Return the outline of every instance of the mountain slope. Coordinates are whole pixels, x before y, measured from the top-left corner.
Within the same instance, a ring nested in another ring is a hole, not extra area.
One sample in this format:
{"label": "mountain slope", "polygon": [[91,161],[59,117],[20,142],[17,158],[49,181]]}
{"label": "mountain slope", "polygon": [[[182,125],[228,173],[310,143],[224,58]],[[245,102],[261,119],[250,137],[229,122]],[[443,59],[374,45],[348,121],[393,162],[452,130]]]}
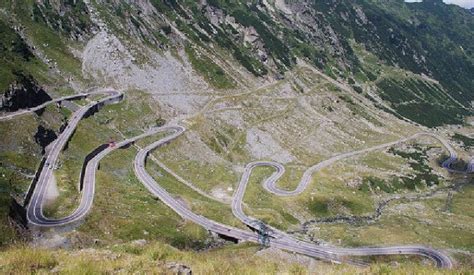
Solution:
{"label": "mountain slope", "polygon": [[[124,101],[104,108],[81,122],[54,171],[56,188],[51,189],[53,200],[45,206],[46,215],[57,217],[68,215],[78,204],[77,180],[86,155],[102,144],[132,137],[154,126],[178,122],[188,129],[183,136],[155,152],[147,168],[159,183],[194,212],[226,224],[245,228],[233,215],[229,203],[246,164],[259,159],[281,162],[287,168],[279,186],[292,190],[306,169],[337,154],[358,150],[395,141],[424,130],[451,140],[460,159],[467,160],[474,154],[471,144],[473,128],[474,18],[469,11],[437,1],[406,3],[402,0],[308,1],[262,1],[184,0],[102,1],[17,0],[0,2],[0,67],[1,115],[18,108],[32,107],[49,99],[103,87],[118,89],[126,94]],[[471,179],[449,175],[438,164],[446,155],[440,143],[427,137],[400,144],[336,163],[318,172],[305,193],[290,199],[272,196],[258,184],[273,172],[266,168],[256,169],[244,199],[246,212],[277,228],[318,243],[339,246],[366,246],[420,243],[448,251],[465,269],[474,250],[470,230],[474,222],[467,203],[472,196]],[[194,265],[199,270],[210,270],[188,259],[195,254],[184,250],[234,249],[249,257],[255,254],[254,248],[236,246],[219,240],[197,225],[183,220],[165,205],[153,199],[133,174],[133,158],[137,150],[159,137],[149,138],[104,159],[98,172],[94,211],[72,231],[34,229],[24,234],[17,234],[8,216],[11,198],[22,204],[46,146],[58,135],[73,110],[97,99],[93,96],[67,104],[48,106],[45,110],[0,123],[0,214],[2,235],[0,243],[5,247],[26,237],[36,244],[76,249],[93,247],[106,254],[120,245],[129,259],[141,261],[145,248],[137,248],[137,243],[150,242],[153,258],[168,262],[177,257]],[[42,270],[68,270],[55,259],[65,253],[47,253]],[[276,269],[283,271],[305,269],[307,261],[293,259]],[[182,251],[156,257],[155,244],[159,247],[170,245]],[[163,164],[207,195],[192,191],[159,163]],[[396,261],[407,264],[418,259],[407,258],[377,258],[373,261]],[[14,248],[0,265],[11,265],[18,248]],[[262,269],[271,273],[273,261]]]}

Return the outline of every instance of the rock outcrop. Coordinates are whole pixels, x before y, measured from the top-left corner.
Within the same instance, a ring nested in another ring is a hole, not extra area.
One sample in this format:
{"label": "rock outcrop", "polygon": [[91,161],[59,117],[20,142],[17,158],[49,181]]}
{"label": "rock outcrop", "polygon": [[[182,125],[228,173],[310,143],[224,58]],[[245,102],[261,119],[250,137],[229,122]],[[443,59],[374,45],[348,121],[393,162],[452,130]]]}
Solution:
{"label": "rock outcrop", "polygon": [[7,111],[9,112],[16,111],[23,108],[28,108],[37,106],[52,99],[38,84],[33,78],[32,76],[17,72],[16,74],[17,80],[10,84],[8,89],[4,91],[0,98],[0,111]]}

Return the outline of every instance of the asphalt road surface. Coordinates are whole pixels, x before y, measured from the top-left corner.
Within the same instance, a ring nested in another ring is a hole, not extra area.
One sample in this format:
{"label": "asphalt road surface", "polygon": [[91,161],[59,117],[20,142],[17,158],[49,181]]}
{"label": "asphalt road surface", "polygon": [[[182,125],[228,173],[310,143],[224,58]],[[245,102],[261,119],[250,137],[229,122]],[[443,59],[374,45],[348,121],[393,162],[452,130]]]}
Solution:
{"label": "asphalt road surface", "polygon": [[101,91],[108,96],[98,101],[93,102],[81,108],[72,114],[64,131],[59,135],[57,139],[50,144],[45,156],[45,164],[40,172],[36,185],[27,208],[27,217],[30,224],[41,226],[53,226],[64,225],[78,220],[84,217],[91,207],[94,195],[95,173],[100,159],[114,148],[109,148],[99,154],[88,163],[84,180],[84,187],[79,207],[69,216],[59,219],[48,219],[43,214],[43,206],[48,188],[59,156],[62,150],[74,132],[78,124],[91,108],[101,104],[108,104],[116,102],[122,99],[123,94],[110,90]]}
{"label": "asphalt road surface", "polygon": [[[302,193],[310,183],[315,172],[340,160],[368,152],[385,148],[424,135],[428,135],[440,141],[447,150],[450,156],[442,165],[447,170],[454,173],[472,173],[474,169],[474,159],[469,162],[466,171],[458,171],[451,168],[452,163],[457,159],[456,152],[445,140],[431,133],[419,133],[408,138],[357,151],[337,155],[319,163],[307,169],[295,190],[289,191],[278,188],[276,184],[278,180],[285,172],[284,166],[275,162],[264,161],[252,162],[246,166],[239,185],[233,196],[232,205],[233,214],[253,230],[245,230],[222,224],[194,213],[185,207],[157,183],[147,172],[145,168],[145,162],[151,151],[177,138],[185,131],[184,127],[177,125],[170,125],[158,128],[154,128],[143,134],[125,140],[119,143],[114,147],[107,147],[88,162],[85,170],[81,200],[79,205],[71,215],[58,219],[51,219],[44,216],[43,211],[43,206],[47,189],[61,151],[72,135],[79,122],[87,113],[90,109],[99,105],[115,103],[123,98],[123,94],[112,90],[101,90],[92,94],[107,94],[105,98],[82,107],[73,113],[66,128],[50,146],[45,156],[46,163],[41,171],[30,201],[27,208],[27,217],[30,224],[41,227],[50,227],[63,226],[83,219],[92,208],[95,191],[95,175],[101,159],[116,149],[123,147],[139,139],[163,132],[170,134],[140,150],[136,156],[134,163],[134,170],[136,175],[146,188],[183,218],[194,222],[212,232],[244,241],[249,241],[259,243],[263,234],[267,236],[269,246],[334,262],[346,262],[360,264],[347,258],[352,256],[391,255],[419,255],[432,259],[438,267],[451,268],[452,262],[449,257],[441,252],[428,247],[415,245],[407,246],[344,248],[321,246],[294,238],[279,230],[266,225],[262,222],[246,215],[242,208],[242,201],[250,175],[255,167],[262,166],[267,166],[275,168],[275,172],[263,182],[264,189],[276,195],[283,196],[294,196]],[[92,93],[85,93],[78,95],[56,99],[35,108],[20,111],[1,117],[0,120],[8,119],[43,108],[50,103],[86,96]]]}
{"label": "asphalt road surface", "polygon": [[[243,195],[246,188],[251,170],[255,166],[251,164],[247,166],[239,186],[235,193],[232,203],[232,210],[235,216],[250,227],[256,230],[254,232],[248,231],[218,223],[200,215],[194,213],[185,207],[156,182],[148,173],[145,168],[145,162],[147,157],[151,151],[171,141],[179,136],[185,129],[181,126],[169,126],[164,128],[174,131],[167,137],[155,142],[139,151],[134,162],[134,166],[135,174],[149,191],[177,213],[184,219],[192,221],[213,232],[241,240],[256,242],[260,242],[258,234],[263,223],[245,215],[241,207]],[[347,248],[342,248],[322,246],[296,239],[283,232],[268,226],[264,226],[269,229],[262,233],[268,234],[269,240],[268,245],[289,251],[299,253],[333,262],[352,262],[351,260],[347,260],[347,256],[397,255],[420,255],[432,259],[438,267],[451,268],[452,264],[450,258],[441,252],[427,247],[415,245],[407,246],[377,247]],[[269,178],[276,181],[281,174],[277,172]],[[264,165],[265,161],[257,163]]]}
{"label": "asphalt road surface", "polygon": [[109,93],[115,93],[115,91],[111,90],[102,90],[100,91],[96,91],[77,94],[53,99],[53,100],[49,101],[35,107],[25,109],[21,109],[17,111],[9,113],[6,113],[1,116],[0,117],[0,121],[5,120],[9,120],[19,116],[34,112],[42,109],[51,104],[60,102],[64,101],[68,101],[78,99],[85,98],[91,95]]}

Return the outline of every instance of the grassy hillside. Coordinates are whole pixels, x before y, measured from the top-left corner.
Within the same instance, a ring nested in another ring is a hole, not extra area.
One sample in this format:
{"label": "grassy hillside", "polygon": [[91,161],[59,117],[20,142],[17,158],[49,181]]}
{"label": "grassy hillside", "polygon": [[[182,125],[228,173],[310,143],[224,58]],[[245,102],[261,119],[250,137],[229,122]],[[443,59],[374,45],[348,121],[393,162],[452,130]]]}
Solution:
{"label": "grassy hillside", "polygon": [[[272,274],[276,273],[295,274],[321,273],[328,274],[377,274],[398,273],[403,274],[407,273],[428,274],[457,274],[470,271],[468,269],[453,271],[441,271],[432,267],[428,267],[417,264],[412,264],[398,267],[390,264],[390,259],[384,263],[365,268],[361,268],[345,265],[334,265],[322,263],[311,263],[311,259],[298,258],[301,263],[292,263],[293,255],[263,251],[258,252],[258,247],[243,244],[235,247],[197,253],[180,251],[169,246],[156,243],[150,243],[143,245],[135,243],[130,243],[105,249],[86,249],[73,252],[65,250],[56,250],[56,251],[15,247],[6,252],[0,252],[0,271],[8,273],[39,273],[52,271],[62,273],[110,273],[123,272],[127,273],[144,272],[155,274],[172,274],[192,270],[193,274],[223,273],[228,274]],[[306,267],[309,262],[312,268]]]}
{"label": "grassy hillside", "polygon": [[[58,196],[44,208],[47,216],[61,217],[71,212],[79,202],[78,179],[84,158],[96,147],[111,140],[118,141],[171,121],[187,126],[185,134],[151,155],[208,195],[196,193],[152,161],[147,162],[147,170],[161,186],[194,212],[217,221],[246,229],[232,214],[229,202],[247,163],[257,160],[270,160],[283,163],[287,171],[278,184],[281,188],[294,189],[306,169],[335,155],[395,141],[421,131],[431,131],[449,140],[465,161],[472,155],[472,128],[466,118],[473,115],[474,19],[466,10],[437,1],[409,4],[401,0],[311,1],[195,1],[187,0],[113,1],[39,1],[22,0],[0,2],[0,93],[7,91],[11,85],[26,79],[52,96],[81,92],[90,87],[109,87],[124,91],[125,99],[117,104],[106,106],[92,116],[81,121],[68,146],[61,154],[58,167],[54,172]],[[273,273],[437,273],[429,263],[416,257],[376,257],[362,259],[375,264],[368,268],[329,264],[272,250],[260,251],[256,245],[230,243],[217,238],[199,226],[184,220],[159,200],[154,199],[135,177],[132,163],[138,149],[163,136],[156,135],[114,152],[103,160],[97,175],[97,188],[92,212],[72,230],[35,229],[30,232],[16,231],[8,216],[12,196],[21,203],[41,158],[46,141],[40,138],[57,135],[62,124],[71,114],[71,110],[51,105],[43,111],[0,123],[0,272],[10,273],[59,272],[173,272],[182,263],[198,274],[217,273],[250,274]],[[418,139],[337,162],[315,173],[313,181],[301,195],[287,198],[275,196],[265,191],[260,183],[274,171],[268,168],[257,168],[251,178],[244,199],[246,213],[299,238],[336,246],[367,246],[389,244],[425,244],[449,253],[458,263],[454,273],[468,272],[472,268],[473,242],[471,231],[474,221],[469,209],[473,191],[471,178],[450,175],[438,165],[446,154],[440,143],[428,138]],[[96,100],[96,96],[75,102],[79,107]],[[50,246],[55,249],[31,249],[30,242],[40,246]]]}

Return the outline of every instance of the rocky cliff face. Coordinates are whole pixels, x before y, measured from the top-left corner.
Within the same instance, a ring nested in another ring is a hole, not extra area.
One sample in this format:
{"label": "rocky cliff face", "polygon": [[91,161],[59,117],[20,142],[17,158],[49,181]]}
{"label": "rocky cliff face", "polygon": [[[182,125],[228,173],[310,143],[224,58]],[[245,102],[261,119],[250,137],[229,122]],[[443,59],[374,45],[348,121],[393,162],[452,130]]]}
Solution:
{"label": "rocky cliff face", "polygon": [[[380,101],[388,104],[399,115],[428,126],[436,126],[445,123],[459,123],[463,120],[458,118],[472,115],[474,60],[474,19],[469,11],[453,5],[446,5],[441,1],[425,1],[421,3],[406,3],[402,0],[388,1],[359,0],[355,1],[238,1],[231,3],[225,1],[213,0],[200,2],[164,1],[149,1],[154,13],[158,13],[162,21],[171,26],[171,33],[178,33],[188,41],[201,47],[219,50],[209,52],[215,58],[219,58],[217,52],[223,51],[237,61],[246,70],[258,78],[279,79],[283,73],[294,68],[298,60],[304,60],[333,78],[348,82],[354,89],[372,99],[374,94],[380,96]],[[390,82],[395,71],[404,71],[406,75],[417,75],[439,85],[434,87],[416,80],[397,86],[379,85],[383,78]],[[385,95],[394,93],[394,89],[399,89],[397,93],[406,100],[400,101]],[[417,112],[426,113],[436,118],[431,121],[418,117]],[[171,47],[176,47],[176,40],[170,43],[163,43]],[[137,24],[146,29],[146,22]],[[129,7],[138,6],[132,2]]]}
{"label": "rocky cliff face", "polygon": [[[177,174],[195,184],[210,196],[229,201],[246,163],[261,159],[282,162],[288,170],[280,186],[291,189],[306,168],[335,155],[394,141],[428,129],[419,125],[439,128],[436,132],[448,138],[455,130],[467,136],[474,131],[465,124],[472,123],[474,40],[473,16],[469,11],[437,1],[410,4],[400,0],[359,0],[347,1],[325,0],[235,0],[73,0],[0,1],[0,107],[3,112],[36,106],[49,99],[45,91],[55,97],[84,91],[93,87],[111,87],[125,92],[124,101],[83,118],[55,171],[61,198],[48,215],[65,213],[76,205],[77,177],[84,158],[101,143],[133,136],[163,123],[179,123],[188,129],[183,136],[160,149],[155,156]],[[317,183],[303,196],[289,200],[280,200],[260,192],[248,192],[247,202],[258,218],[287,229],[316,216],[366,215],[381,198],[421,190],[426,191],[433,177],[438,185],[445,184],[443,176],[415,163],[427,151],[417,148],[410,158],[414,166],[389,152],[378,151],[340,163],[316,175]],[[82,247],[94,244],[107,245],[143,237],[185,247],[194,241],[194,229],[162,204],[154,202],[135,179],[131,166],[133,154],[132,150],[117,150],[101,164],[93,216],[69,237]],[[44,150],[55,137],[69,111],[59,108],[46,108],[42,114],[35,113],[0,123],[0,187],[9,184],[7,191],[0,193],[0,201],[5,201],[9,193],[24,194]],[[463,238],[448,246],[445,237],[419,227],[419,219],[408,218],[406,228],[417,228],[416,235],[409,235],[390,224],[376,224],[383,240],[388,231],[398,237],[389,242],[408,243],[415,239],[440,248],[466,249]],[[179,195],[189,207],[228,222],[233,218],[230,209],[201,200],[167,173],[151,167],[173,193]],[[469,236],[464,216],[456,222],[444,219],[434,203],[430,219],[441,221],[448,235]],[[443,151],[431,141],[420,140],[429,150],[431,164]],[[7,222],[0,202],[0,232]],[[340,239],[339,230],[329,230],[327,234]],[[6,234],[0,234],[0,245],[11,239]],[[473,156],[458,147],[461,157]],[[264,170],[255,175],[262,179]],[[429,165],[425,157],[419,162]],[[143,224],[143,212],[148,219]]]}
{"label": "rocky cliff face", "polygon": [[7,112],[15,111],[26,108],[37,106],[45,102],[51,100],[51,98],[38,84],[30,75],[24,75],[21,73],[16,73],[17,78],[14,82],[10,84],[9,88],[5,90],[0,98],[0,111],[9,111]]}
{"label": "rocky cliff face", "polygon": [[[27,25],[27,21],[59,36],[66,54],[70,51],[82,62],[82,74],[98,82],[111,81],[119,85],[154,91],[158,86],[160,95],[172,90],[196,92],[204,88],[203,81],[218,89],[233,87],[232,82],[247,86],[281,79],[283,74],[294,69],[299,61],[304,61],[333,78],[347,83],[360,93],[404,117],[429,126],[463,121],[461,119],[442,119],[437,123],[429,123],[406,110],[415,109],[424,112],[433,112],[438,119],[449,113],[452,117],[464,117],[472,113],[474,60],[474,20],[470,11],[453,5],[446,5],[439,1],[425,1],[421,3],[406,3],[402,0],[388,1],[362,0],[350,1],[232,1],[211,0],[205,1],[144,0],[138,1],[60,1],[42,0],[21,8],[19,4],[3,4],[5,9],[17,13],[30,13],[18,25]],[[398,87],[407,91],[406,101],[400,102],[387,95],[393,93],[393,86],[380,84],[382,80],[399,73],[424,77],[439,84],[439,89],[413,81]],[[159,76],[167,74],[176,79],[177,90]],[[170,63],[173,72],[148,73]],[[174,99],[164,98],[172,108],[184,109]],[[439,109],[438,102],[444,95],[447,99],[448,108]],[[439,99],[434,103],[429,94],[433,94]],[[72,67],[68,60],[62,67]],[[187,105],[201,105],[198,100]],[[114,54],[95,54],[101,51]]]}
{"label": "rocky cliff face", "polygon": [[84,1],[70,1],[48,0],[42,0],[34,2],[32,9],[33,8],[32,17],[35,22],[46,24],[52,29],[70,37],[71,39],[78,40],[83,40],[92,35],[97,29],[92,22],[89,15],[89,11]]}

